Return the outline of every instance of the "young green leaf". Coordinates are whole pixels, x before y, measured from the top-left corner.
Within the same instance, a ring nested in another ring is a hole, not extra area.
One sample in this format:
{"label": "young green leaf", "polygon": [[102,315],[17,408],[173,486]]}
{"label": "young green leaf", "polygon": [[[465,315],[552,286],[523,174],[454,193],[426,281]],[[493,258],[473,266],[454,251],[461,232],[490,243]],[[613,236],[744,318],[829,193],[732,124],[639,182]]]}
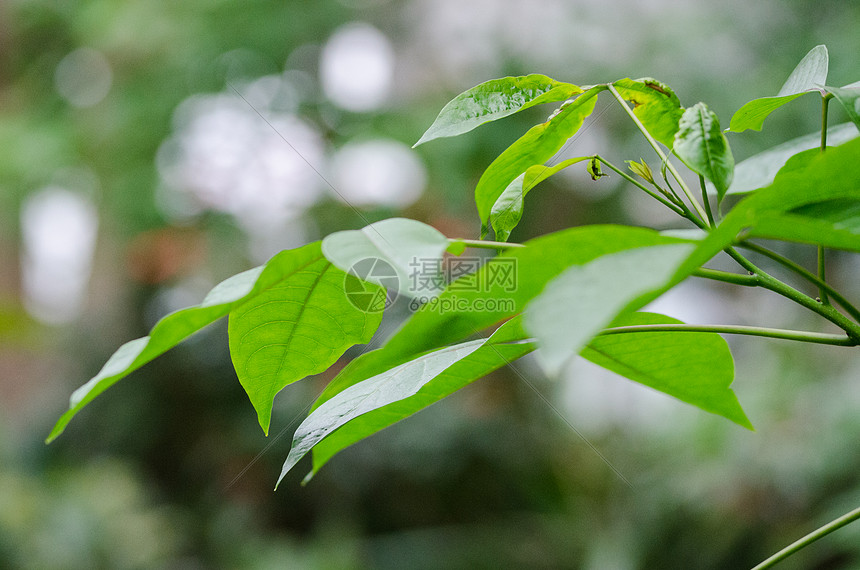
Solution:
{"label": "young green leaf", "polygon": [[651,184],[655,184],[653,173],[644,159],[640,159],[640,162],[629,160],[625,161],[628,165],[628,167],[632,172]]}
{"label": "young green leaf", "polygon": [[648,131],[655,139],[668,147],[672,146],[683,111],[679,99],[670,87],[652,78],[645,78],[634,80],[627,78],[612,83],[621,97],[633,103],[634,107],[633,111]]}
{"label": "young green leaf", "polygon": [[526,308],[524,323],[526,330],[536,338],[540,349],[537,356],[542,368],[552,376],[558,375],[566,362],[576,355],[607,325],[625,312],[635,310],[657,297],[668,288],[677,269],[695,247],[691,244],[672,243],[668,237],[665,244],[635,248],[599,257],[584,265],[571,267],[547,284],[543,292],[532,300]]}
{"label": "young green leaf", "polygon": [[[745,194],[766,186],[772,183],[776,174],[785,164],[789,158],[805,150],[820,148],[821,131],[816,132],[793,139],[748,158],[736,165],[732,182],[727,192],[730,196]],[[860,131],[851,122],[829,127],[827,131],[828,146],[837,146],[860,136]]]}
{"label": "young green leaf", "polygon": [[70,398],[70,407],[57,422],[48,438],[48,443],[59,436],[73,417],[97,396],[121,379],[178,344],[183,340],[261,294],[273,288],[278,287],[296,273],[303,271],[310,259],[316,259],[320,245],[316,242],[298,249],[283,251],[275,256],[264,265],[233,276],[214,287],[199,305],[174,312],[161,319],[153,328],[149,336],[130,341],[120,347],[110,358],[97,375],[75,391]]}
{"label": "young green leaf", "polygon": [[[435,228],[417,221],[403,218],[392,218],[371,224],[360,230],[350,230],[333,233],[322,240],[322,250],[327,259],[343,271],[359,274],[362,278],[390,289],[394,287],[402,294],[412,297],[417,295],[430,296],[438,294],[444,287],[444,280],[441,271],[441,261],[446,250],[449,246],[449,240]],[[422,268],[421,275],[422,283],[414,283],[419,263]],[[362,266],[368,262],[377,262],[369,271],[363,271]]]}
{"label": "young green leaf", "polygon": [[[317,242],[298,250],[286,260],[293,269],[278,284],[263,291],[231,310],[228,323],[229,346],[232,360],[239,379],[257,413],[262,430],[268,435],[274,397],[284,387],[307,376],[323,372],[351,346],[369,342],[381,322],[382,311],[365,310],[346,294],[358,288],[348,282],[358,280],[334,266],[323,256],[320,246]],[[378,286],[365,282],[364,287],[379,290]]]}
{"label": "young green leaf", "polygon": [[573,164],[589,159],[589,157],[578,157],[563,161],[551,167],[542,164],[529,167],[526,171],[509,184],[493,205],[490,215],[490,223],[495,232],[496,239],[503,242],[507,241],[512,230],[519,224],[524,208],[524,199],[528,192],[538,184],[563,169]]}
{"label": "young green leaf", "polygon": [[[734,378],[734,364],[728,343],[717,333],[671,331],[667,332],[639,332],[598,335],[579,354],[594,363],[634,381],[669,395],[681,401],[726,418],[748,429],[753,429],[730,386]],[[682,324],[669,316],[637,311],[612,322],[612,327],[660,324]]]}
{"label": "young green leaf", "polygon": [[730,121],[730,132],[741,132],[751,129],[757,131],[761,131],[765,119],[776,110],[791,101],[805,94],[804,92],[791,95],[778,97],[766,97],[753,100],[743,105],[732,117]]}
{"label": "young green leaf", "polygon": [[533,74],[525,76],[500,78],[485,82],[462,93],[445,105],[434,122],[414,146],[416,146],[437,138],[454,136],[465,133],[484,123],[500,119],[535,105],[565,100],[583,91],[580,87],[567,83],[562,83],[543,75]]}
{"label": "young green leaf", "polygon": [[534,350],[534,345],[528,342],[508,344],[525,337],[517,317],[505,323],[488,338],[468,342],[436,350],[356,384],[338,394],[314,410],[299,427],[294,436],[292,446],[278,481],[309,451],[314,447],[314,467],[308,478],[318,471],[324,463],[340,450],[385,428],[429,406],[474,381]]}
{"label": "young green leaf", "polygon": [[730,131],[735,132],[742,132],[748,129],[760,131],[764,121],[772,112],[793,100],[807,93],[821,91],[826,81],[828,70],[828,54],[825,45],[819,45],[812,49],[801,61],[788,78],[776,96],[756,99],[745,104],[734,114],[730,122]]}
{"label": "young green leaf", "polygon": [[492,207],[507,187],[530,167],[543,164],[553,156],[581,127],[585,119],[593,112],[599,92],[607,88],[599,85],[586,91],[571,101],[566,102],[549,120],[532,128],[494,160],[482,175],[475,190],[475,199],[482,226],[482,234],[486,234],[486,230]]}
{"label": "young green leaf", "polygon": [[835,97],[845,110],[849,118],[860,131],[860,82],[856,82],[841,88],[828,87],[824,88]]}
{"label": "young green leaf", "polygon": [[679,129],[675,136],[674,152],[689,168],[714,184],[718,195],[718,201],[722,199],[731,183],[734,169],[734,160],[727,140],[721,130],[717,116],[705,104],[700,102],[683,112],[680,122]]}

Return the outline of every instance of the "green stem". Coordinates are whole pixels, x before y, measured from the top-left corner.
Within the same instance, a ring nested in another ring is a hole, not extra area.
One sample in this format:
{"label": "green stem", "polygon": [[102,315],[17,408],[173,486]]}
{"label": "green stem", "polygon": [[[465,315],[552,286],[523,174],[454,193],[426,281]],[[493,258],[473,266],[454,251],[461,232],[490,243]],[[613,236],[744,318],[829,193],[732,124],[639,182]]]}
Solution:
{"label": "green stem", "polygon": [[[821,152],[826,151],[827,141],[827,132],[829,97],[825,96],[822,99],[821,124],[821,140],[820,144]],[[817,249],[818,257],[818,277],[822,282],[826,282],[825,276],[826,272],[825,257],[825,250],[823,246],[819,245]],[[822,303],[826,305],[829,304],[826,288],[819,287],[819,297]]]}
{"label": "green stem", "polygon": [[[818,273],[818,278],[821,283],[826,283],[826,273],[825,252],[825,248],[820,245],[817,248],[817,257],[818,261],[817,265]],[[830,304],[827,293],[827,288],[819,285],[819,298],[822,304],[828,305]]]}
{"label": "green stem", "polygon": [[600,335],[646,332],[703,332],[744,335],[831,345],[846,346],[856,346],[860,341],[841,334],[830,334],[750,326],[734,325],[699,325],[677,324],[656,324],[652,325],[637,325],[613,327],[601,331]]}
{"label": "green stem", "polygon": [[667,170],[666,168],[667,164],[664,160],[661,164],[660,172],[663,179],[672,195],[679,203],[683,204],[686,209],[686,204],[681,199],[678,195],[671,183],[667,175]]}
{"label": "green stem", "polygon": [[666,165],[668,169],[679,184],[690,202],[696,211],[701,220],[706,219],[707,215],[679,174],[673,165],[655,140],[610,82],[608,89],[618,101],[639,129],[643,134],[650,145]]}
{"label": "green stem", "polygon": [[715,223],[713,215],[710,204],[705,182],[704,177],[700,175],[699,178],[703,201],[708,221],[711,227],[715,227]]}
{"label": "green stem", "polygon": [[678,205],[671,202],[665,197],[655,192],[638,181],[599,155],[594,155],[593,158],[599,161],[628,181],[644,191],[648,194],[679,215],[684,216],[684,212]]}
{"label": "green stem", "polygon": [[703,278],[730,283],[738,285],[752,287],[759,286],[759,280],[757,276],[753,275],[744,275],[705,268],[696,269],[692,274],[693,276]]}
{"label": "green stem", "polygon": [[781,295],[810,310],[820,315],[845,331],[853,341],[860,342],[860,326],[849,319],[830,305],[824,305],[763,271],[732,248],[726,248],[726,253],[752,274],[758,277],[760,286]]}
{"label": "green stem", "polygon": [[816,275],[793,261],[782,256],[766,248],[750,242],[742,242],[739,246],[765,256],[784,266],[818,287],[825,290],[833,300],[837,302],[855,321],[860,322],[860,310],[849,301],[840,293]]}
{"label": "green stem", "polygon": [[674,202],[683,210],[682,216],[689,220],[700,229],[707,230],[708,228],[707,224],[701,219],[695,216],[693,213],[683,200],[681,200],[671,183],[671,182],[666,174],[665,161],[661,166],[660,172],[663,179],[667,186],[669,194],[674,198]]}
{"label": "green stem", "polygon": [[460,243],[466,245],[467,247],[487,249],[500,250],[511,248],[518,248],[527,247],[523,244],[518,243],[496,242],[498,241],[463,239],[457,238],[455,239],[449,239],[449,243]]}
{"label": "green stem", "polygon": [[790,556],[815,541],[840,528],[860,519],[860,507],[834,520],[821,527],[788,546],[753,568],[752,570],[762,570],[773,567],[777,563]]}

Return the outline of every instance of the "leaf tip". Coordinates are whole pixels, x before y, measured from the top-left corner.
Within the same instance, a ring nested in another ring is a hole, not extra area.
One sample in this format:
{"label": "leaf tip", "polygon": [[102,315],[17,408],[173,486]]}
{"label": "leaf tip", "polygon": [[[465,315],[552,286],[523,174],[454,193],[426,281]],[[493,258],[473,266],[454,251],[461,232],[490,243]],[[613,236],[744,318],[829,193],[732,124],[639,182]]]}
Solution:
{"label": "leaf tip", "polygon": [[310,483],[310,482],[316,474],[317,473],[317,469],[315,468],[310,471],[307,474],[300,483],[302,487],[303,487]]}
{"label": "leaf tip", "polygon": [[737,424],[746,429],[752,432],[756,431],[752,423],[738,402],[738,417],[734,420]]}

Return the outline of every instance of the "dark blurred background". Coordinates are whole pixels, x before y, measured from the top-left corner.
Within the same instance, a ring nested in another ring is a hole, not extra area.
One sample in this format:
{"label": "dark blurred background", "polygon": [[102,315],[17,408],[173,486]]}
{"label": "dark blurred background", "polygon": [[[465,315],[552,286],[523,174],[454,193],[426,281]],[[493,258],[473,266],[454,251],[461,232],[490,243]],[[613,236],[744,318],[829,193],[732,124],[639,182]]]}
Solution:
{"label": "dark blurred background", "polygon": [[[724,122],[749,98],[774,94],[804,53],[821,42],[831,49],[830,84],[841,85],[860,79],[860,3],[824,0],[695,2],[610,0],[604,1],[320,0],[221,2],[11,0],[0,5],[0,568],[573,568],[747,568],[820,524],[860,504],[860,369],[855,351],[746,338],[730,338],[737,365],[736,392],[757,429],[755,434],[578,361],[558,381],[546,380],[528,358],[515,366],[553,405],[552,409],[516,374],[503,370],[335,457],[306,488],[299,484],[308,464],[300,465],[274,494],[272,489],[296,426],[333,372],[290,386],[276,398],[271,437],[265,439],[229,361],[225,323],[211,327],[124,380],[91,404],[53,445],[42,443],[74,389],[93,376],[117,346],[141,335],[169,311],[199,302],[212,285],[285,249],[395,214],[422,220],[452,237],[477,237],[472,191],[481,173],[499,152],[553,109],[541,106],[463,136],[410,148],[450,97],[489,78],[538,72],[581,85],[650,75],[674,87],[686,107],[704,99]],[[672,228],[673,220],[614,176],[593,183],[582,169],[557,176],[531,193],[515,242],[566,227],[604,221]],[[679,287],[654,308],[691,322],[752,324],[826,330],[820,323],[767,294],[693,282]],[[617,163],[650,155],[611,100],[601,100],[585,131],[564,151],[571,156],[600,152]],[[818,127],[819,102],[806,96],[767,120],[764,132],[731,136],[736,160]],[[786,568],[860,568],[860,526],[855,524],[806,550]],[[860,266],[855,257],[832,253],[830,275],[850,298],[860,298]],[[812,267],[812,249],[793,245],[780,249]],[[834,107],[832,124],[846,120]],[[391,334],[395,317],[379,333]]]}

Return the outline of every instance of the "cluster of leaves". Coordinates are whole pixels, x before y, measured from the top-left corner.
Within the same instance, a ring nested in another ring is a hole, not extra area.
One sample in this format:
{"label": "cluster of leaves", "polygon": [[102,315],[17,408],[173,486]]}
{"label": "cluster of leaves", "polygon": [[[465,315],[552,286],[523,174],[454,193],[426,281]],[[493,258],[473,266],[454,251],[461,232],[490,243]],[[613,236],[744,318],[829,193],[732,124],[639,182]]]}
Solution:
{"label": "cluster of leaves", "polygon": [[[778,239],[860,252],[860,134],[860,84],[826,88],[827,51],[820,45],[806,56],[777,95],[748,102],[731,119],[729,131],[759,130],[769,113],[806,93],[820,93],[824,106],[832,97],[844,106],[852,122],[788,142],[736,165],[718,117],[702,102],[685,109],[670,87],[653,79],[629,79],[583,87],[538,75],[492,80],[467,91],[449,102],[417,144],[459,134],[541,103],[562,103],[548,120],[531,128],[490,164],[474,189],[482,240],[453,239],[418,221],[396,218],[332,235],[297,249],[282,251],[264,265],[229,278],[214,288],[199,305],[172,313],[157,323],[149,336],[131,341],[119,348],[96,376],[72,394],[69,410],[59,419],[48,440],[56,438],[79,411],[111,385],[217,319],[228,315],[229,348],[237,374],[267,434],[275,395],[287,385],[330,368],[352,345],[368,343],[380,324],[386,286],[407,297],[417,294],[409,279],[415,260],[436,261],[427,267],[442,267],[446,258],[475,246],[502,250],[476,272],[420,294],[434,299],[414,312],[383,345],[352,360],[328,385],[296,432],[279,480],[307,453],[313,451],[312,475],[340,450],[424,408],[472,382],[533,351],[545,372],[555,376],[576,354],[628,378],[751,429],[751,424],[730,387],[734,377],[733,359],[721,332],[854,346],[860,343],[859,311],[822,278],[750,242],[754,238]],[[506,242],[522,216],[526,194],[541,181],[579,162],[597,179],[607,167],[694,225],[689,234],[618,225],[600,225],[571,228],[514,245]],[[841,329],[840,335],[746,327],[695,326],[640,309],[690,276],[766,288],[817,313]],[[659,156],[658,174],[644,161],[628,162],[630,174],[599,155],[572,158],[549,167],[545,164],[581,129],[601,94],[615,98]],[[843,307],[806,295],[763,272],[734,248],[753,248],[789,265]],[[702,267],[722,251],[736,259],[744,271],[735,275]],[[694,196],[670,159],[673,154],[701,180],[702,200]],[[354,271],[368,259],[381,261],[394,270],[396,278]],[[727,195],[748,195],[717,221],[710,201],[720,206]],[[517,268],[515,288],[493,277],[512,264]],[[824,137],[842,143],[821,153]],[[496,241],[483,241],[492,228]]]}

